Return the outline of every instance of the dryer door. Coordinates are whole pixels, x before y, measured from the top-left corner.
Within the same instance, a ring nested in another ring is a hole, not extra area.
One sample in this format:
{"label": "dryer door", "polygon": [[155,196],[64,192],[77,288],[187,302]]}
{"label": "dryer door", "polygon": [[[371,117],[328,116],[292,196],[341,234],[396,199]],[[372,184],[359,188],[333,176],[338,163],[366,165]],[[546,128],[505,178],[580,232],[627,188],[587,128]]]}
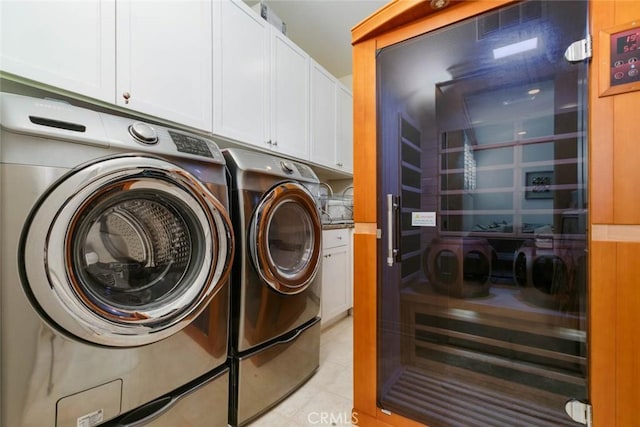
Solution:
{"label": "dryer door", "polygon": [[252,258],[260,277],[274,289],[282,294],[296,294],[303,291],[316,276],[320,263],[322,225],[316,202],[312,195],[302,184],[295,182],[282,182],[267,192],[258,205],[251,222],[249,239]]}
{"label": "dryer door", "polygon": [[158,341],[180,330],[199,314],[227,279],[232,260],[233,244],[232,226],[225,208],[195,177],[185,170],[162,159],[146,156],[131,155],[102,159],[75,169],[58,181],[41,199],[29,218],[22,243],[23,271],[26,287],[40,307],[43,315],[70,334],[94,343],[111,346],[136,346]]}

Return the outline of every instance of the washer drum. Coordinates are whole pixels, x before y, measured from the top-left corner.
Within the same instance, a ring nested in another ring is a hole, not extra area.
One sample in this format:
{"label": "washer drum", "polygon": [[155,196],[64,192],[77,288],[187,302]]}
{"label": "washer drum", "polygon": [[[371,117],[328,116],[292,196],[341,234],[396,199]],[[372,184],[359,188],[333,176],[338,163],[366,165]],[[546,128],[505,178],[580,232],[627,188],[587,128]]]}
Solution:
{"label": "washer drum", "polygon": [[586,291],[586,260],[584,242],[577,240],[555,240],[543,247],[539,247],[533,239],[525,242],[514,254],[513,273],[516,284],[522,287],[521,293],[523,300],[538,306],[555,310],[575,312],[585,308]]}
{"label": "washer drum", "polygon": [[435,290],[443,294],[459,298],[470,298],[486,296],[489,294],[492,256],[492,247],[486,239],[478,238],[454,237],[434,238],[423,256],[423,267],[428,278]]}

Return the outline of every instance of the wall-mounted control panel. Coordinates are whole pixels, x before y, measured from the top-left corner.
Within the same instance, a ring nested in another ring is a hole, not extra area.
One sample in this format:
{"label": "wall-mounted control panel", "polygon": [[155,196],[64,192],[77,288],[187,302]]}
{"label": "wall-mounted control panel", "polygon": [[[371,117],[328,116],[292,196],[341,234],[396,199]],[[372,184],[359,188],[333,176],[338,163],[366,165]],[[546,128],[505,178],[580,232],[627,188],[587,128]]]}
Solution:
{"label": "wall-mounted control panel", "polygon": [[611,78],[610,85],[614,86],[627,83],[640,81],[640,28],[633,28],[633,29],[617,33],[611,34],[610,38]]}
{"label": "wall-mounted control panel", "polygon": [[600,61],[599,84],[599,96],[607,96],[640,90],[640,19],[599,31],[599,57]]}

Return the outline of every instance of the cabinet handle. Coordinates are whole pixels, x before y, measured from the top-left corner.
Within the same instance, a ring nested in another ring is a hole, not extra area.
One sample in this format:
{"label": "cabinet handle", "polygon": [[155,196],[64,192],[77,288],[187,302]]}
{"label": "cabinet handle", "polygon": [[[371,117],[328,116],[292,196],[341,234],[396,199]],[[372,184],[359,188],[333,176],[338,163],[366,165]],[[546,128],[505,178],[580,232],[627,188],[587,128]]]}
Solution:
{"label": "cabinet handle", "polygon": [[342,167],[343,165],[343,163],[342,162],[338,162],[335,164],[339,167]]}
{"label": "cabinet handle", "polygon": [[342,240],[342,236],[337,236],[338,241],[339,240]]}
{"label": "cabinet handle", "polygon": [[277,147],[278,145],[277,141],[275,141],[274,140],[273,145]]}
{"label": "cabinet handle", "polygon": [[122,95],[125,101],[125,104],[128,104],[129,102],[129,100],[131,96],[129,92],[124,92]]}
{"label": "cabinet handle", "polygon": [[272,141],[271,140],[267,140],[269,141],[266,141],[267,146],[268,145],[272,145]]}

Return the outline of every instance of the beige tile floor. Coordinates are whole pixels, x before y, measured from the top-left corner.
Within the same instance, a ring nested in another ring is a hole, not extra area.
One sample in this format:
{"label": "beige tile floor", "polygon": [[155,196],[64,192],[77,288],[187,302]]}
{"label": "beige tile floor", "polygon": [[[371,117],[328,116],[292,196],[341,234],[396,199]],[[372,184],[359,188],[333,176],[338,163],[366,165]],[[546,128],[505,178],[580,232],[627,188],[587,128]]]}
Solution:
{"label": "beige tile floor", "polygon": [[314,376],[289,397],[267,413],[250,424],[250,427],[298,427],[351,426],[351,417],[353,385],[353,316],[347,316],[322,331],[320,349],[320,367]]}

